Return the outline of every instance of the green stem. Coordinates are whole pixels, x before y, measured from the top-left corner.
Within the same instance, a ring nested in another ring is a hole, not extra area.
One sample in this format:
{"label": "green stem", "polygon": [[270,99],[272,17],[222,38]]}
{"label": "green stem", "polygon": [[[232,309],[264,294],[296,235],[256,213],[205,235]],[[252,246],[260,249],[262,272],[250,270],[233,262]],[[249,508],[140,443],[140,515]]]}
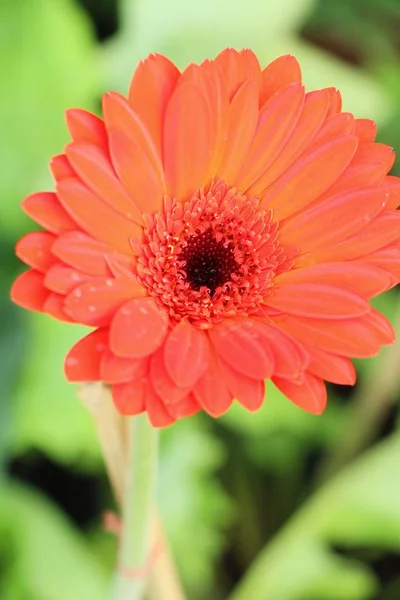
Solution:
{"label": "green stem", "polygon": [[158,432],[148,422],[146,415],[140,415],[130,419],[129,430],[129,441],[130,445],[128,466],[125,481],[125,490],[123,506],[123,524],[118,561],[112,593],[112,600],[143,600],[148,580],[147,574],[149,557],[152,551],[153,538],[152,525],[152,517],[154,509],[158,440]]}

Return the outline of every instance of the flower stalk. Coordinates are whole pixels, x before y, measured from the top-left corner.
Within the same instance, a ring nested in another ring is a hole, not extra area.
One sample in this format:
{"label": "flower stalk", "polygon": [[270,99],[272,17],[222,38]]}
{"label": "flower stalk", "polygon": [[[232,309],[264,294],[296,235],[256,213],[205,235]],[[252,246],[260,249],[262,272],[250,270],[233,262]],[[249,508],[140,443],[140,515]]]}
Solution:
{"label": "flower stalk", "polygon": [[[93,417],[96,427],[108,475],[118,507],[122,507],[124,503],[126,481],[132,473],[128,466],[129,454],[133,444],[131,432],[132,420],[121,416],[114,408],[109,389],[102,384],[94,383],[81,386],[78,394],[83,404]],[[178,573],[175,565],[160,521],[154,506],[152,518],[155,534],[156,543],[160,551],[155,555],[151,571],[148,592],[148,600],[185,600],[185,595],[181,586]],[[120,535],[120,520],[115,516],[110,530]]]}
{"label": "flower stalk", "polygon": [[140,415],[129,419],[129,457],[125,481],[125,490],[122,510],[123,521],[118,560],[112,591],[112,600],[143,600],[146,589],[151,564],[154,540],[154,533],[152,529],[152,522],[156,480],[156,473],[158,450],[158,431],[149,425],[147,415]]}

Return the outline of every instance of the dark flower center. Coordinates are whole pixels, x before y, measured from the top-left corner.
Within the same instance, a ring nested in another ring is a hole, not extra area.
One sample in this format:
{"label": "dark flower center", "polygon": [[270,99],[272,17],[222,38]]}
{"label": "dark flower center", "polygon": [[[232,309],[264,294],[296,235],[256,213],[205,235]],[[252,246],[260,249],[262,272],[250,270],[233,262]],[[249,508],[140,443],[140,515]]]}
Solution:
{"label": "dark flower center", "polygon": [[231,275],[239,270],[239,266],[235,260],[233,252],[234,248],[232,243],[227,244],[225,241],[217,241],[212,230],[209,229],[204,232],[193,236],[187,240],[187,244],[181,253],[179,258],[186,262],[183,268],[186,274],[186,279],[193,290],[200,290],[203,286],[207,288],[212,297],[215,293],[216,289],[231,280]]}
{"label": "dark flower center", "polygon": [[221,181],[213,183],[207,192],[200,188],[186,203],[165,196],[163,210],[153,215],[147,215],[142,243],[134,248],[138,255],[137,268],[138,280],[163,310],[167,310],[171,319],[177,322],[185,318],[203,330],[226,319],[238,315],[245,317],[262,312],[264,300],[270,293],[275,275],[290,269],[293,263],[279,243],[278,232],[279,223],[272,221],[272,211],[261,210],[258,197],[248,198]]}

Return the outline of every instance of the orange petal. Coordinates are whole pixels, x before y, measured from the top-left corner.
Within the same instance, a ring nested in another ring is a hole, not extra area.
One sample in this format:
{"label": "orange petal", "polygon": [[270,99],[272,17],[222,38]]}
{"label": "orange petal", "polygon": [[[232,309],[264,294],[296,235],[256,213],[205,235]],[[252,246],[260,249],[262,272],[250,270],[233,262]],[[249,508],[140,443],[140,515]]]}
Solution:
{"label": "orange petal", "polygon": [[191,64],[182,74],[179,83],[191,83],[201,90],[206,100],[211,121],[211,130],[212,140],[210,144],[214,150],[206,177],[206,181],[214,178],[218,169],[226,143],[229,114],[229,99],[224,78],[213,61],[207,60],[200,65]]}
{"label": "orange petal", "polygon": [[396,177],[390,176],[386,176],[384,182],[384,187],[387,193],[387,209],[392,210],[396,210],[400,205],[400,179]]}
{"label": "orange petal", "polygon": [[238,400],[248,411],[257,411],[261,406],[265,397],[265,384],[263,380],[257,380],[245,376],[221,361],[221,367],[224,374],[224,378],[229,390],[234,398]]}
{"label": "orange petal", "polygon": [[151,136],[161,156],[162,142],[162,130],[163,122],[166,106],[180,75],[179,71],[172,62],[165,57],[159,54],[151,54],[148,58],[138,64],[132,79],[129,90],[129,104],[139,117]]}
{"label": "orange petal", "polygon": [[228,130],[229,112],[229,102],[227,90],[224,88],[223,79],[218,70],[214,62],[208,61],[206,68],[208,76],[206,81],[207,85],[207,97],[211,115],[214,119],[213,127],[214,137],[212,144],[214,148],[214,154],[211,160],[207,178],[214,178],[216,174],[221,161],[226,142]]}
{"label": "orange petal", "polygon": [[258,118],[258,102],[257,89],[253,81],[248,81],[243,84],[234,97],[228,112],[228,128],[225,146],[217,174],[219,178],[225,180],[226,183],[232,184],[237,174],[241,168],[250,148],[256,130]]}
{"label": "orange petal", "polygon": [[317,283],[302,283],[287,284],[274,288],[271,294],[265,300],[265,304],[283,312],[306,317],[332,319],[340,319],[360,316],[367,313],[370,309],[369,303],[353,292],[339,287]]}
{"label": "orange petal", "polygon": [[[400,280],[400,248],[389,245],[369,255],[365,256],[359,260],[368,264],[374,267],[377,267],[388,273],[388,277],[393,276],[397,282]],[[357,260],[356,264],[358,264]]]}
{"label": "orange petal", "polygon": [[227,91],[230,101],[245,81],[253,81],[256,87],[258,98],[261,85],[261,69],[258,61],[254,53],[248,49],[239,51],[229,48],[224,50],[215,58],[214,62],[224,79],[225,87]]}
{"label": "orange petal", "polygon": [[354,134],[355,132],[355,121],[354,116],[350,113],[339,113],[327,119],[322,127],[313,141],[313,146],[319,146],[331,140],[336,137],[341,137]]}
{"label": "orange petal", "polygon": [[183,201],[188,199],[197,189],[205,184],[205,180],[213,155],[212,141],[213,137],[211,118],[205,97],[199,89],[192,84],[188,83],[177,86],[166,108],[163,138],[163,156],[167,189],[170,195]]}
{"label": "orange petal", "polygon": [[[164,348],[162,347],[152,355],[150,363],[150,371],[151,383],[156,393],[163,401],[167,405],[180,401],[188,395],[192,389],[192,385],[178,387],[171,378],[166,368],[164,356]],[[174,359],[178,362],[180,359],[180,355]]]}
{"label": "orange petal", "polygon": [[327,189],[338,177],[348,165],[356,150],[358,139],[354,136],[335,139],[305,155],[298,161],[283,175],[270,186],[263,196],[261,207],[273,209],[278,220],[286,218],[308,205]]}
{"label": "orange petal", "polygon": [[168,405],[167,409],[171,416],[178,419],[191,416],[202,410],[199,404],[192,393],[182,400],[178,402]]}
{"label": "orange petal", "polygon": [[112,385],[112,398],[117,411],[124,415],[136,415],[145,411],[145,400],[147,384],[147,380],[146,377],[142,377],[134,381],[127,383],[120,383]]}
{"label": "orange petal", "polygon": [[101,326],[108,325],[116,311],[129,300],[136,297],[145,295],[144,289],[132,279],[95,278],[90,281],[82,284],[74,289],[67,297],[65,301],[65,310],[68,316],[81,323],[94,326]]}
{"label": "orange petal", "polygon": [[51,252],[51,248],[55,239],[55,236],[46,232],[34,232],[29,233],[19,240],[16,246],[16,255],[29,266],[39,271],[44,273],[56,262],[56,258]]}
{"label": "orange petal", "polygon": [[93,145],[81,143],[74,143],[67,146],[66,151],[69,160],[75,171],[85,184],[109,206],[129,219],[134,221],[140,225],[142,222],[142,215],[140,210],[128,195],[118,179],[111,165],[107,153],[101,148]]}
{"label": "orange petal", "polygon": [[308,412],[318,415],[324,411],[327,401],[327,395],[326,388],[323,382],[320,378],[316,377],[310,373],[305,373],[301,383],[297,384],[292,381],[276,377],[273,378],[273,382],[286,397],[299,407]]}
{"label": "orange petal", "polygon": [[374,142],[376,135],[377,128],[375,123],[369,119],[355,119],[355,132],[360,142]]}
{"label": "orange petal", "polygon": [[394,187],[397,189],[400,183],[400,178],[395,176],[389,175],[388,174],[385,178],[385,188],[389,188]]}
{"label": "orange petal", "polygon": [[88,233],[101,242],[109,244],[115,249],[119,250],[128,254],[131,253],[130,238],[134,237],[140,239],[142,234],[142,228],[117,212],[112,209],[95,195],[89,191],[87,187],[79,181],[75,179],[68,179],[57,184],[57,193],[60,200],[64,207],[73,217],[80,226]]}
{"label": "orange petal", "polygon": [[56,262],[47,272],[45,278],[44,283],[47,288],[55,292],[64,296],[72,291],[76,287],[85,282],[91,279],[90,275],[81,272],[60,262]]}
{"label": "orange petal", "polygon": [[[80,271],[87,274],[108,277],[112,275],[106,260],[106,255],[112,251],[108,246],[79,231],[70,231],[58,237],[51,248],[54,255],[64,262]],[[78,279],[75,280],[79,283]]]}
{"label": "orange petal", "polygon": [[66,111],[66,117],[67,125],[73,140],[77,142],[85,142],[100,146],[107,147],[107,135],[103,120],[91,113],[87,111],[79,109],[70,109]]}
{"label": "orange petal", "polygon": [[311,358],[308,370],[314,375],[330,382],[343,385],[354,385],[356,381],[356,372],[354,366],[349,358],[336,355],[325,352],[318,348],[305,345],[305,348]]}
{"label": "orange petal", "polygon": [[75,173],[70,164],[65,154],[60,154],[55,156],[51,159],[50,166],[51,171],[55,180],[55,181],[59,181],[70,178],[75,176]]}
{"label": "orange petal", "polygon": [[64,363],[64,367],[66,378],[71,382],[84,382],[97,381],[101,380],[100,365],[102,356],[107,347],[108,341],[108,329],[97,329],[77,342],[68,353]]}
{"label": "orange petal", "polygon": [[369,325],[371,329],[375,334],[380,341],[381,344],[384,345],[393,344],[395,340],[396,336],[392,325],[388,319],[383,315],[374,309],[372,309],[370,316]]}
{"label": "orange petal", "polygon": [[387,173],[392,167],[395,160],[395,154],[392,148],[384,144],[374,143],[360,143],[355,154],[352,162],[355,164],[363,164],[384,163]]}
{"label": "orange petal", "polygon": [[169,320],[166,312],[160,311],[152,299],[144,298],[137,299],[135,298],[119,309],[114,318],[111,326],[110,335],[110,345],[111,349],[117,356],[138,358],[150,355],[158,349],[164,340],[167,332]]}
{"label": "orange petal", "polygon": [[309,344],[329,353],[361,358],[377,355],[382,344],[390,343],[386,334],[376,332],[373,324],[376,320],[372,311],[365,316],[351,319],[337,320],[300,318],[293,315],[285,315],[278,323],[279,327],[302,343]]}
{"label": "orange petal", "polygon": [[43,312],[48,314],[53,317],[64,322],[74,322],[66,314],[64,308],[64,304],[65,296],[55,293],[50,293],[43,306]]}
{"label": "orange petal", "polygon": [[256,56],[252,50],[246,48],[239,51],[240,70],[242,74],[243,81],[249,80],[255,82],[258,88],[261,88],[262,82],[262,71],[258,60]]}
{"label": "orange petal", "polygon": [[227,321],[213,327],[209,332],[210,339],[219,356],[233,368],[248,377],[256,379],[266,379],[272,374],[274,365],[273,360],[273,356],[269,348],[263,346],[263,341],[257,330],[257,326],[250,321],[241,321]]}
{"label": "orange petal", "polygon": [[292,55],[287,54],[277,58],[266,67],[262,72],[262,90],[260,96],[260,107],[273,95],[278,91],[293,83],[301,83],[302,79],[300,66],[296,58]]}
{"label": "orange petal", "polygon": [[137,258],[134,256],[129,256],[124,254],[118,253],[111,254],[107,254],[105,258],[110,269],[115,278],[121,278],[136,279],[136,272]]}
{"label": "orange petal", "polygon": [[238,89],[243,83],[244,79],[240,67],[240,63],[239,52],[234,49],[228,48],[219,53],[214,60],[214,62],[224,79],[226,90],[227,88],[229,100],[233,98]]}
{"label": "orange petal", "polygon": [[101,377],[104,382],[110,384],[125,383],[143,377],[147,374],[149,366],[149,362],[147,358],[137,359],[119,357],[115,355],[108,349],[103,355],[101,363]]}
{"label": "orange petal", "polygon": [[296,260],[296,264],[300,265],[309,263],[332,262],[356,259],[376,251],[384,247],[394,240],[399,238],[400,224],[400,214],[381,214],[370,223],[360,232],[335,245],[319,249],[312,253],[303,256]]}
{"label": "orange petal", "polygon": [[337,195],[304,209],[281,223],[280,232],[280,243],[284,246],[298,247],[301,253],[310,252],[321,247],[327,247],[357,233],[373,220],[383,209],[386,203],[385,189],[368,189],[345,194]]}
{"label": "orange petal", "polygon": [[166,427],[170,425],[175,422],[175,418],[171,416],[166,407],[161,399],[149,383],[146,390],[145,401],[148,418],[152,426],[159,428]]}
{"label": "orange petal", "polygon": [[302,346],[295,339],[284,332],[273,326],[263,324],[259,326],[259,331],[263,338],[265,345],[272,350],[274,358],[274,374],[281,377],[288,378],[297,378],[307,367],[309,360],[308,354],[304,350]]}
{"label": "orange petal", "polygon": [[368,188],[375,188],[381,185],[387,172],[386,166],[383,162],[378,163],[356,164],[353,160],[348,167],[339,177],[327,191],[319,197],[318,201],[322,202],[331,197],[340,193],[348,193],[352,191],[359,191]]}
{"label": "orange petal", "polygon": [[[135,202],[140,209],[149,212],[160,209],[162,198],[165,191],[164,173],[160,154],[151,136],[137,114],[131,109],[127,100],[122,96],[113,91],[103,96],[103,110],[109,136],[110,150],[114,166],[120,178]],[[148,183],[139,173],[143,167],[149,180]],[[144,191],[139,187],[144,185]],[[141,197],[145,192],[145,199]],[[155,194],[154,199],[150,194]]]}
{"label": "orange petal", "polygon": [[47,192],[42,192],[29,195],[22,203],[22,208],[27,215],[37,223],[52,233],[57,234],[76,229],[76,223],[68,214],[61,205],[55,193]]}
{"label": "orange petal", "polygon": [[213,352],[210,357],[209,367],[198,381],[193,391],[194,396],[197,401],[207,413],[214,417],[218,417],[225,413],[231,405],[233,400],[232,394],[228,388],[221,369]]}
{"label": "orange petal", "polygon": [[132,216],[135,215],[136,222],[139,214],[156,212],[160,210],[165,191],[164,183],[155,170],[152,163],[144,149],[137,141],[118,131],[111,130],[109,134],[111,156],[120,180],[132,199],[138,210],[131,209]]}
{"label": "orange petal", "polygon": [[49,294],[48,290],[44,286],[44,275],[34,270],[28,270],[20,275],[14,282],[11,288],[11,300],[20,306],[29,310],[39,311],[43,312],[43,306]]}
{"label": "orange petal", "polygon": [[238,189],[245,191],[264,173],[279,154],[295,128],[301,113],[304,102],[304,88],[298,84],[293,84],[275,95],[266,103],[260,113],[257,128],[249,152],[241,169],[234,182]]}
{"label": "orange petal", "polygon": [[277,276],[275,280],[278,285],[284,286],[288,284],[299,283],[309,283],[326,284],[341,287],[355,291],[365,298],[370,298],[390,288],[393,282],[393,278],[389,275],[391,274],[366,262],[342,262],[313,265],[306,268],[293,269]]}
{"label": "orange petal", "polygon": [[308,147],[321,127],[327,113],[329,106],[329,95],[325,89],[313,92],[307,93],[305,97],[303,109],[295,128],[292,134],[279,155],[273,163],[265,172],[250,188],[247,193],[251,196],[257,195],[265,189],[279,177],[290,166],[294,163]]}
{"label": "orange petal", "polygon": [[331,87],[332,88],[327,88],[327,89],[330,94],[330,107],[328,112],[327,117],[329,117],[337,113],[340,113],[342,108],[342,99],[340,91],[335,88]]}
{"label": "orange petal", "polygon": [[165,366],[173,382],[178,386],[183,388],[193,386],[198,379],[206,370],[209,363],[209,344],[207,339],[205,333],[201,330],[192,326],[187,319],[182,319],[172,330],[168,336],[164,348],[164,354]]}

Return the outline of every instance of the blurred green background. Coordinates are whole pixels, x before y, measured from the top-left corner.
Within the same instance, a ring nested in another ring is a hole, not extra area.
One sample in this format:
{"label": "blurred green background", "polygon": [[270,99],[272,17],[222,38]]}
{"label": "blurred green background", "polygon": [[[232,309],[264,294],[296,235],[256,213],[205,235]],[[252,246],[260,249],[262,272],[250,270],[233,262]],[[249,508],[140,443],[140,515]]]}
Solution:
{"label": "blurred green background", "polygon": [[[40,315],[27,314],[8,301],[9,284],[23,268],[14,257],[14,241],[33,226],[20,210],[20,202],[27,193],[52,187],[46,163],[68,141],[62,112],[73,105],[99,111],[101,93],[111,88],[125,92],[136,62],[150,52],[164,52],[181,66],[214,55],[225,46],[253,48],[263,65],[280,54],[292,52],[300,59],[308,88],[334,85],[342,90],[345,109],[379,122],[379,140],[400,149],[400,0],[229,0],[192,2],[155,0],[0,0],[0,167],[0,390],[0,600],[102,600],[106,595],[115,552],[116,540],[102,529],[102,512],[113,505],[91,419],[76,398],[75,389],[63,380],[62,362],[67,349],[82,335],[82,328],[62,324]],[[263,410],[251,416],[237,405],[219,421],[200,414],[163,432],[159,490],[161,514],[190,600],[400,600],[400,506],[399,351],[392,347],[376,358],[357,363],[359,382],[354,389],[330,385],[330,406],[321,418],[303,413],[270,386]],[[398,296],[396,289],[375,302],[379,309],[399,323]],[[399,161],[393,171],[400,174]]]}

